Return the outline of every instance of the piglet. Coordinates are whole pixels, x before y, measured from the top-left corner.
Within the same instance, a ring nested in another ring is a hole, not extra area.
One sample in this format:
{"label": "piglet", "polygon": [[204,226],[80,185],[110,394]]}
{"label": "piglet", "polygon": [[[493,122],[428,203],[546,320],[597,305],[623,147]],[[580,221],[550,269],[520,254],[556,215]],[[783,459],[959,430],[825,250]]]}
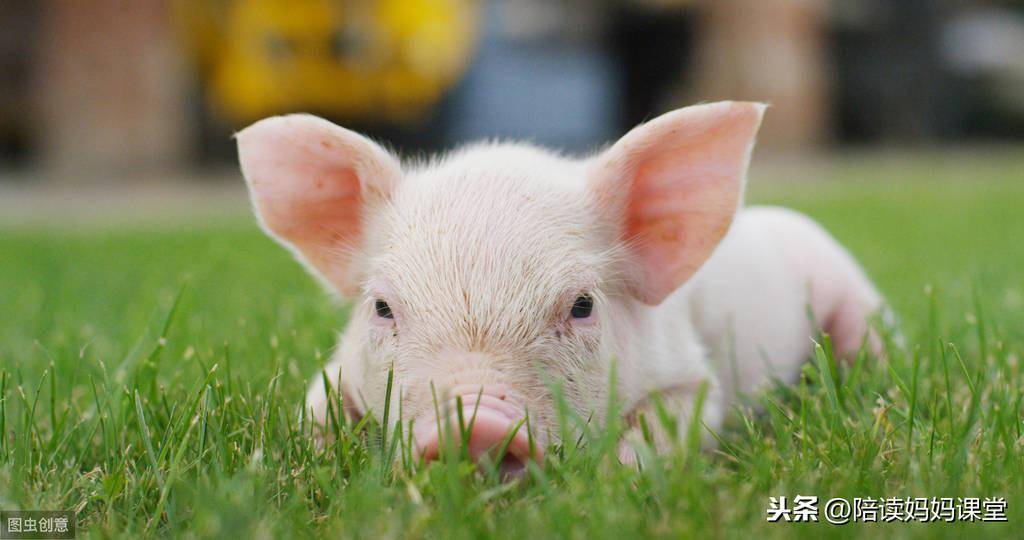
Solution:
{"label": "piglet", "polygon": [[[827,232],[806,216],[778,207],[741,207],[748,162],[766,106],[757,103],[723,102],[680,108],[637,127],[605,150],[577,159],[523,143],[478,143],[430,160],[404,162],[368,138],[311,115],[265,118],[237,134],[239,158],[260,224],[329,288],[353,301],[349,323],[325,372],[352,414],[382,416],[389,372],[394,372],[389,431],[401,410],[421,459],[438,459],[446,427],[461,412],[469,454],[478,460],[507,448],[500,467],[514,475],[558,437],[556,385],[573,411],[598,423],[606,420],[610,375],[630,426],[620,454],[629,461],[631,441],[640,437],[639,417],[656,418],[654,394],[680,419],[676,431],[653,425],[656,446],[668,447],[672,432],[686,433],[698,394],[704,395],[700,420],[717,429],[737,395],[758,389],[773,379],[794,380],[819,328],[831,335],[837,353],[848,357],[873,340],[866,321],[882,300],[857,263]],[[330,396],[319,373],[308,391],[307,408],[322,422]],[[521,427],[528,413],[531,433]]]}

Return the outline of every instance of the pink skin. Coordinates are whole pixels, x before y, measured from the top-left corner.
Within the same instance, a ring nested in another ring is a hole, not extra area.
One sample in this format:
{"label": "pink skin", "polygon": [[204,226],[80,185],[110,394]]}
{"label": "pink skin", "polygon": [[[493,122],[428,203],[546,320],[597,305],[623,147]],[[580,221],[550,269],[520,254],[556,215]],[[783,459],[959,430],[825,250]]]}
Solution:
{"label": "pink skin", "polygon": [[[501,459],[498,472],[504,477],[519,477],[525,472],[526,463],[532,459],[542,463],[543,451],[537,443],[531,448],[530,437],[525,426],[525,410],[509,402],[510,388],[502,384],[481,385],[461,384],[450,389],[451,399],[443,405],[439,405],[442,421],[425,415],[414,422],[413,433],[418,454],[426,463],[441,458],[443,440],[439,427],[447,434],[461,439],[463,430],[469,431],[469,440],[467,446],[469,457],[474,461],[479,461],[485,456],[492,460]],[[459,427],[458,406],[461,400],[463,428]],[[503,455],[498,455],[508,440],[507,450]]]}
{"label": "pink skin", "polygon": [[[616,392],[631,418],[655,416],[649,396],[657,392],[680,421],[678,429],[652,434],[658,450],[673,448],[672,433],[687,433],[698,388],[709,389],[700,421],[716,430],[738,394],[759,390],[771,380],[796,379],[814,333],[806,316],[808,303],[842,354],[855,352],[867,333],[866,318],[882,300],[853,258],[815,222],[779,208],[741,208],[746,172],[764,104],[721,102],[681,108],[636,127],[603,152],[576,160],[517,142],[470,145],[431,162],[405,164],[368,138],[309,115],[267,118],[237,134],[239,157],[260,223],[334,291],[357,302],[326,372],[328,388],[317,376],[308,393],[308,409],[318,422],[326,421],[331,385],[337,384],[350,414],[381,417],[392,381],[391,410],[404,410],[412,420],[416,451],[426,461],[436,460],[464,430],[471,459],[495,458],[507,439],[508,453],[499,464],[506,477],[521,472],[549,440],[531,442],[521,422],[529,411],[532,432],[557,436],[558,411],[547,381],[561,381],[568,407],[603,423],[610,375],[616,373]],[[573,300],[582,293],[594,297],[597,316],[573,316]],[[627,447],[648,437],[632,423],[623,441]],[[387,302],[391,315],[377,315],[376,301]],[[458,430],[458,417],[472,425]]]}
{"label": "pink skin", "polygon": [[[513,404],[514,389],[504,384],[461,383],[447,389],[448,401],[438,404],[439,419],[427,414],[414,421],[413,436],[417,453],[427,463],[441,458],[443,437],[454,436],[460,438],[464,430],[469,433],[468,454],[474,462],[486,455],[492,460],[500,459],[499,472],[505,478],[520,477],[525,471],[526,464],[530,459],[543,463],[544,452],[536,440],[532,447],[525,420],[527,412],[525,408]],[[368,297],[387,301],[392,311],[392,318],[385,318],[374,313],[370,320],[374,326],[383,328],[400,327],[402,319],[401,307],[389,299],[393,291],[385,280],[372,280],[367,288],[372,292]],[[582,328],[591,327],[597,323],[596,308],[589,317],[581,318],[569,318],[568,324]],[[463,426],[460,427],[458,409],[461,404]]]}
{"label": "pink skin", "polygon": [[[676,110],[635,129],[598,157],[570,161],[538,150],[510,145],[476,164],[420,170],[406,166],[370,140],[318,118],[298,115],[268,119],[239,133],[239,156],[257,212],[265,228],[341,295],[388,303],[392,316],[378,317],[371,308],[359,310],[365,318],[339,347],[336,359],[348,358],[346,402],[368,409],[383,399],[380,373],[398,373],[398,386],[419,387],[411,409],[420,415],[420,445],[426,458],[436,455],[441,437],[423,386],[429,379],[439,386],[507,384],[532,404],[536,430],[548,429],[557,416],[532,365],[542,362],[556,379],[571,381],[574,408],[583,410],[603,401],[605,373],[613,356],[625,361],[628,350],[618,350],[595,316],[576,318],[569,315],[575,295],[597,291],[613,310],[634,310],[623,288],[645,304],[659,304],[698,268],[727,229],[739,200],[747,158],[764,107],[755,104],[721,103]],[[468,444],[475,458],[500,442],[526,413],[522,404],[509,408],[488,388],[485,397],[467,396],[462,409],[477,409]],[[536,455],[522,432],[511,439],[510,453],[520,458]],[[562,315],[538,312],[553,294],[564,296]],[[654,373],[637,375],[636,380],[663,383],[670,378]],[[625,381],[625,392],[641,395],[651,389]],[[513,303],[500,310],[482,308],[495,298]],[[413,280],[424,260],[432,263],[421,281]],[[552,318],[548,333],[536,324],[540,316]],[[664,355],[636,353],[645,357],[677,357],[678,346]],[[475,343],[469,336],[481,335],[487,327],[488,343]],[[422,229],[444,232],[426,237],[416,235]],[[437,197],[438,190],[453,190],[453,196]],[[493,272],[493,268],[517,268],[512,272]],[[637,336],[636,342],[664,342]],[[495,231],[493,239],[477,231]]]}

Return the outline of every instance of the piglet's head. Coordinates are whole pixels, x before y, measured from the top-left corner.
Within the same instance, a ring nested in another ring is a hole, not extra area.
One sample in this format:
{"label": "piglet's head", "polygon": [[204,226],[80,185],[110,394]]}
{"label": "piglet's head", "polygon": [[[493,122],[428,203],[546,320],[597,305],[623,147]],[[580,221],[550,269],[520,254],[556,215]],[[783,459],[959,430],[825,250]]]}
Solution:
{"label": "piglet's head", "polygon": [[[724,102],[679,109],[637,127],[602,153],[583,159],[570,159],[523,144],[488,144],[467,147],[428,163],[404,164],[369,139],[313,116],[297,115],[265,119],[238,133],[239,156],[259,220],[269,234],[295,253],[317,277],[355,303],[339,347],[344,395],[363,414],[382,415],[388,371],[395,375],[390,411],[402,410],[406,426],[411,421],[418,452],[427,460],[438,457],[448,420],[462,416],[471,456],[493,460],[496,447],[508,448],[501,465],[507,472],[521,470],[527,459],[538,458],[557,431],[555,386],[581,418],[603,419],[611,363],[627,347],[636,347],[658,306],[698,270],[727,231],[741,200],[749,156],[764,108],[761,104]],[[635,366],[617,367],[627,399]],[[527,435],[524,420],[528,414],[532,434]]]}

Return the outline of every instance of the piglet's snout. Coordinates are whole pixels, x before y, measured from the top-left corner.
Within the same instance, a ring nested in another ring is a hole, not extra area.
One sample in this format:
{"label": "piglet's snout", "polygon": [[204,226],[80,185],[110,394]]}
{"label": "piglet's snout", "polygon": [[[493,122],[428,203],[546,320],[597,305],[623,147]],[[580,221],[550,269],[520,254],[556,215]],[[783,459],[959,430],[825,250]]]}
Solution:
{"label": "piglet's snout", "polygon": [[449,399],[439,405],[441,419],[432,414],[419,418],[414,425],[414,436],[419,455],[427,462],[439,459],[445,451],[461,449],[464,435],[468,438],[466,445],[471,460],[479,461],[486,457],[493,462],[498,461],[499,470],[503,476],[515,476],[523,473],[527,462],[531,459],[540,461],[543,455],[535,440],[531,450],[531,438],[527,431],[524,408],[513,397],[505,385],[495,384],[483,385],[463,384],[452,388],[448,393]]}

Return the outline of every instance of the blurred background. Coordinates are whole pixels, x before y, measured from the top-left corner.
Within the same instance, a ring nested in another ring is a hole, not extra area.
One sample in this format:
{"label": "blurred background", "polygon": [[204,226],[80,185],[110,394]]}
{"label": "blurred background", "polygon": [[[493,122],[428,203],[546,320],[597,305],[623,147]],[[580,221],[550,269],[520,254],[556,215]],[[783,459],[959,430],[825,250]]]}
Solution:
{"label": "blurred background", "polygon": [[520,138],[579,152],[595,149],[639,122],[676,107],[700,101],[738,99],[768,101],[772,106],[759,140],[758,156],[811,156],[848,149],[996,147],[1015,151],[1024,140],[1024,1],[967,0],[4,0],[0,5],[0,184],[3,213],[34,214],[53,197],[24,198],[26,193],[64,193],[74,207],[101,208],[81,201],[133,196],[131,189],[183,187],[211,194],[220,183],[239,188],[231,133],[267,115],[300,111],[316,113],[382,140],[409,156],[483,137]]}

